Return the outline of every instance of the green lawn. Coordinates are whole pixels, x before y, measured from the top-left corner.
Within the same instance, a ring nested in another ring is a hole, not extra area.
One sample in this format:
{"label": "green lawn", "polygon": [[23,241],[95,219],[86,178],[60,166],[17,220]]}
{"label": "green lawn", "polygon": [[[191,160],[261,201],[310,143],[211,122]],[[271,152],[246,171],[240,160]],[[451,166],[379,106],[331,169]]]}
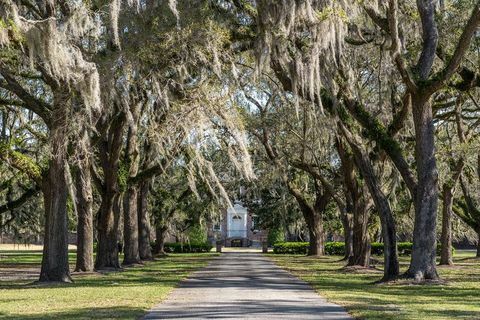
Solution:
{"label": "green lawn", "polygon": [[[439,275],[446,281],[442,284],[416,285],[400,281],[396,283],[383,285],[373,284],[382,277],[382,272],[368,272],[362,271],[348,272],[342,270],[343,262],[339,261],[340,257],[332,256],[321,258],[314,258],[296,255],[296,256],[269,255],[279,266],[283,267],[312,285],[319,293],[330,301],[344,306],[353,316],[363,319],[393,319],[397,320],[406,319],[413,320],[434,319],[480,319],[480,260],[472,258],[476,254],[472,251],[456,251],[455,258],[456,267],[438,267]],[[408,267],[408,257],[402,257],[402,272]]]}
{"label": "green lawn", "polygon": [[[124,271],[106,274],[73,275],[75,283],[63,285],[42,285],[32,284],[32,280],[0,280],[0,318],[21,319],[134,319],[142,315],[150,308],[164,299],[180,280],[184,278],[191,272],[207,264],[209,259],[216,254],[172,254],[167,257],[148,263],[143,266],[126,269]],[[15,268],[21,270],[38,266],[41,259],[41,252],[35,251],[16,251],[0,251],[0,272],[9,268]],[[74,262],[74,253],[71,253],[71,261]]]}

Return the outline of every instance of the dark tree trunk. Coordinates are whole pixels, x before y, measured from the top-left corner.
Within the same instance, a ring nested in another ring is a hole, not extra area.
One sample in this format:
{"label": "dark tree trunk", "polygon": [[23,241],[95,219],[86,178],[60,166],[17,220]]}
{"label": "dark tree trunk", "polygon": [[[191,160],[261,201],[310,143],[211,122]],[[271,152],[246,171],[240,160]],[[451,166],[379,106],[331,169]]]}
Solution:
{"label": "dark tree trunk", "polygon": [[308,213],[308,217],[305,218],[309,220],[307,224],[309,232],[309,245],[308,256],[322,256],[325,254],[324,247],[324,229],[323,222],[322,213],[312,211]]}
{"label": "dark tree trunk", "polygon": [[87,133],[85,132],[78,148],[81,148],[78,155],[80,164],[74,169],[74,177],[76,189],[76,203],[78,219],[77,232],[77,251],[75,271],[92,271],[94,267],[93,256],[93,214],[92,209],[93,201],[90,170],[90,164],[88,152],[88,148],[83,148],[89,146]]}
{"label": "dark tree trunk", "polygon": [[138,194],[136,186],[130,186],[125,193],[124,198],[124,205],[123,210],[124,214],[123,218],[124,234],[124,257],[123,264],[126,265],[136,264],[140,263],[139,249],[138,232],[138,223],[137,198]]}
{"label": "dark tree trunk", "polygon": [[140,186],[138,198],[138,222],[139,244],[139,252],[141,260],[150,260],[153,258],[152,254],[152,250],[150,242],[150,226],[148,212],[148,203],[149,185],[149,181],[143,181]]}
{"label": "dark tree trunk", "polygon": [[396,279],[399,274],[399,266],[396,233],[396,227],[393,215],[387,198],[381,189],[371,162],[365,150],[361,147],[361,143],[345,128],[342,126],[341,128],[347,141],[350,145],[358,168],[366,182],[369,192],[372,197],[381,220],[381,232],[384,243],[384,275],[383,280],[386,281]]}
{"label": "dark tree trunk", "polygon": [[438,275],[436,269],[436,222],[438,195],[438,176],[436,164],[434,140],[434,128],[432,114],[432,109],[428,102],[428,97],[425,97],[420,94],[415,94],[412,99],[413,103],[413,116],[416,142],[415,151],[418,184],[416,189],[414,202],[415,208],[415,220],[413,236],[413,247],[410,267],[405,275],[418,281],[422,281],[428,279],[438,279]]}
{"label": "dark tree trunk", "polygon": [[478,231],[477,232],[478,237],[477,248],[476,257],[479,258],[480,258],[480,230]]}
{"label": "dark tree trunk", "polygon": [[353,222],[352,213],[347,211],[346,211],[343,217],[342,218],[342,222],[344,230],[345,253],[344,259],[345,260],[349,261],[353,255]]}
{"label": "dark tree trunk", "polygon": [[118,243],[118,221],[119,219],[117,210],[114,210],[114,206],[120,206],[118,205],[120,194],[110,192],[103,197],[99,213],[98,238],[98,244],[95,265],[95,270],[108,269],[120,269]]}
{"label": "dark tree trunk", "polygon": [[452,215],[453,195],[452,188],[446,184],[445,184],[442,191],[443,195],[442,221],[441,247],[440,265],[453,265],[452,250]]}
{"label": "dark tree trunk", "polygon": [[156,226],[155,232],[156,234],[156,239],[154,251],[155,255],[165,255],[164,247],[165,243],[165,239],[167,228],[168,227],[162,226]]}
{"label": "dark tree trunk", "polygon": [[317,190],[316,199],[314,205],[310,205],[300,191],[296,189],[293,185],[287,182],[287,186],[290,193],[293,195],[297,202],[305,220],[309,233],[309,246],[308,255],[313,256],[319,256],[324,255],[324,239],[323,214],[330,199],[331,195],[329,192],[321,193],[317,185]]}
{"label": "dark tree trunk", "polygon": [[43,180],[42,190],[44,195],[45,221],[45,231],[43,253],[40,277],[39,282],[72,282],[70,274],[68,259],[68,240],[67,193],[66,170],[67,148],[67,108],[66,104],[69,98],[55,97],[60,99],[62,105],[58,104],[54,110],[52,115],[53,119],[50,132],[52,153],[52,158],[50,161],[48,170]]}
{"label": "dark tree trunk", "polygon": [[125,114],[120,111],[118,115],[112,122],[108,130],[103,137],[99,147],[99,153],[104,176],[103,182],[101,188],[102,201],[100,207],[97,225],[97,234],[98,242],[97,253],[95,263],[95,269],[120,269],[118,245],[118,229],[120,214],[118,208],[120,207],[121,197],[118,178],[120,153],[122,146],[124,132]]}
{"label": "dark tree trunk", "polygon": [[[124,198],[124,213],[123,218],[124,232],[124,256],[123,265],[137,264],[140,263],[139,245],[138,212],[137,204],[138,200],[138,185],[129,183]],[[127,136],[126,155],[125,160],[128,167],[128,176],[129,178],[137,176],[139,165],[139,151],[137,133],[138,128],[137,124],[138,118],[139,104],[134,104],[135,107],[131,107],[133,120],[130,124]]]}
{"label": "dark tree trunk", "polygon": [[364,188],[358,182],[355,175],[355,166],[353,156],[345,147],[343,143],[340,139],[337,139],[336,145],[342,164],[342,168],[343,182],[346,194],[347,200],[351,205],[353,216],[352,243],[352,247],[353,251],[348,260],[347,265],[352,266],[356,265],[366,267],[370,266],[370,242],[368,232],[368,214],[367,201],[365,197]]}
{"label": "dark tree trunk", "polygon": [[357,203],[354,206],[353,229],[353,255],[348,262],[348,266],[356,266],[369,267],[370,263],[370,250],[371,252],[370,241],[368,231],[368,212],[364,202],[362,200],[358,199]]}

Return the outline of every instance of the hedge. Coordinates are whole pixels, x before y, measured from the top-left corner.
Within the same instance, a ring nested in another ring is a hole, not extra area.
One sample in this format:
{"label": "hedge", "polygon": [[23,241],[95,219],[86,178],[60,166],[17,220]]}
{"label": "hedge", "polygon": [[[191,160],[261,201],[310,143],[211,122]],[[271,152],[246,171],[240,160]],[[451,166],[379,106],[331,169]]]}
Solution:
{"label": "hedge", "polygon": [[[309,242],[276,242],[273,247],[273,252],[276,254],[307,254],[308,252]],[[325,242],[325,254],[330,255],[345,255],[345,242]],[[410,242],[398,242],[397,245],[399,255],[410,255],[412,251],[413,244]],[[374,242],[371,245],[371,255],[383,255],[384,243]],[[437,246],[437,253],[439,256],[441,248],[440,243]]]}
{"label": "hedge", "polygon": [[210,252],[213,246],[209,243],[165,243],[164,248],[165,252],[170,253],[203,253]]}

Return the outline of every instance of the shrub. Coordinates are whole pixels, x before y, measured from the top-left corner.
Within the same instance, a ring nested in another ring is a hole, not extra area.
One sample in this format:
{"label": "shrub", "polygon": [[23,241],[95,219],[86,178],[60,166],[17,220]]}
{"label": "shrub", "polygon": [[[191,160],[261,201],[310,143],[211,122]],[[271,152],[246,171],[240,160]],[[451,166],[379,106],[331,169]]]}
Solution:
{"label": "shrub", "polygon": [[278,242],[274,244],[273,248],[273,252],[276,254],[307,254],[308,252],[309,243],[307,242]]}
{"label": "shrub", "polygon": [[343,242],[326,242],[325,245],[325,254],[330,255],[345,255],[345,243]]}
{"label": "shrub", "polygon": [[279,227],[277,228],[276,228],[269,230],[267,239],[268,245],[273,245],[277,243],[281,243],[285,241],[285,231],[283,228]]}
{"label": "shrub", "polygon": [[201,243],[165,243],[164,248],[165,252],[170,253],[203,253],[210,252],[213,246],[209,243],[205,242]]}
{"label": "shrub", "polygon": [[[274,244],[273,252],[276,254],[307,254],[308,252],[309,242],[278,242]],[[344,242],[325,242],[325,254],[330,255],[345,255],[345,246]],[[410,255],[412,251],[413,246],[412,242],[398,242],[397,245],[399,255]],[[384,244],[377,242],[371,242],[371,255],[383,255],[384,251]],[[437,246],[437,255],[439,255],[441,250],[441,246],[439,243]]]}

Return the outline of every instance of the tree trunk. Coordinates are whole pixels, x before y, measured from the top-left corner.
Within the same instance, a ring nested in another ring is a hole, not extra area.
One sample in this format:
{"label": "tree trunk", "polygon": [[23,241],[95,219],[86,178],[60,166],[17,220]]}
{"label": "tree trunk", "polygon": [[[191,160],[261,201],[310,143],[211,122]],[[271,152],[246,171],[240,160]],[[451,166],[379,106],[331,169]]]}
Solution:
{"label": "tree trunk", "polygon": [[415,219],[413,237],[413,247],[410,267],[405,275],[418,281],[422,281],[428,279],[438,279],[438,275],[436,269],[436,219],[438,200],[438,174],[436,164],[434,140],[434,128],[432,114],[432,110],[428,102],[428,98],[416,93],[412,98],[413,104],[413,116],[415,131],[415,156],[417,168],[417,174],[418,184],[416,189],[414,202],[415,208]]}
{"label": "tree trunk", "polygon": [[478,237],[477,248],[476,257],[479,258],[480,258],[480,230],[478,231],[477,232]]}
{"label": "tree trunk", "polygon": [[153,258],[152,254],[152,250],[150,242],[150,226],[148,212],[148,203],[149,185],[149,181],[144,181],[140,186],[138,198],[138,223],[139,245],[139,252],[141,260],[150,260]]}
{"label": "tree trunk", "polygon": [[67,148],[67,108],[66,104],[69,99],[60,97],[61,105],[56,103],[56,107],[53,112],[53,119],[50,132],[51,138],[52,157],[50,161],[48,170],[43,180],[42,190],[44,195],[45,221],[45,231],[43,253],[40,277],[39,282],[72,282],[70,274],[68,259],[68,238],[67,193],[66,170]]}
{"label": "tree trunk", "polygon": [[115,216],[119,214],[114,209],[114,205],[118,207],[118,203],[120,195],[110,192],[104,195],[101,205],[99,214],[98,237],[98,244],[95,265],[95,270],[108,269],[120,269],[118,243],[118,219],[120,218]]}
{"label": "tree trunk", "polygon": [[366,152],[361,146],[361,144],[345,127],[341,126],[342,131],[346,139],[350,145],[358,168],[366,182],[369,192],[372,197],[381,220],[381,232],[384,243],[384,273],[383,282],[397,278],[399,274],[399,266],[397,245],[396,236],[396,227],[393,215],[387,198],[381,189],[372,164]]}
{"label": "tree trunk", "polygon": [[[128,183],[124,199],[124,217],[124,259],[123,264],[126,265],[140,263],[139,245],[138,214],[137,204],[138,200],[138,185]],[[138,118],[139,104],[134,104],[135,107],[132,107],[132,113],[133,121],[129,123],[129,128],[127,136],[126,155],[125,160],[128,165],[128,178],[134,177],[137,175],[139,166],[139,150],[137,134],[138,125],[137,124]]]}
{"label": "tree trunk", "polygon": [[338,137],[335,145],[341,159],[343,182],[347,199],[347,203],[350,203],[353,215],[352,244],[353,253],[349,258],[347,264],[349,266],[360,265],[358,266],[368,267],[370,262],[370,242],[368,234],[368,209],[363,186],[359,184],[355,174],[355,165],[353,157],[344,144]]}
{"label": "tree trunk", "polygon": [[347,213],[344,218],[343,221],[344,229],[345,255],[344,260],[345,260],[349,261],[353,255],[353,222],[352,215],[351,213]]}
{"label": "tree trunk", "polygon": [[125,118],[125,114],[120,111],[118,115],[111,123],[109,129],[104,135],[99,147],[99,154],[104,176],[103,183],[101,187],[102,202],[100,207],[97,226],[98,242],[97,252],[95,264],[95,269],[120,269],[118,243],[118,228],[120,216],[119,208],[121,196],[119,188],[119,162],[123,139]]}
{"label": "tree trunk", "polygon": [[322,214],[323,213],[319,212],[311,211],[308,218],[309,223],[307,223],[309,231],[309,245],[308,256],[322,256],[325,254],[324,247],[324,230]]}
{"label": "tree trunk", "polygon": [[370,267],[370,241],[368,231],[368,212],[366,207],[364,203],[359,198],[357,202],[354,206],[353,229],[353,255],[349,261],[347,265],[351,266],[355,266]]}
{"label": "tree trunk", "polygon": [[77,250],[75,271],[92,271],[94,266],[93,257],[93,214],[92,209],[93,201],[90,170],[90,162],[88,153],[89,139],[88,135],[85,131],[78,148],[80,149],[78,155],[80,164],[74,169],[74,177],[76,189],[76,203],[78,219],[77,230]]}
{"label": "tree trunk", "polygon": [[154,252],[156,255],[165,255],[164,247],[165,243],[165,239],[167,228],[168,227],[162,226],[156,226],[156,230],[155,228],[156,234],[156,241],[155,245]]}
{"label": "tree trunk", "polygon": [[441,248],[440,265],[453,265],[452,250],[452,215],[453,195],[452,188],[446,184],[443,187],[443,197],[442,220]]}
{"label": "tree trunk", "polygon": [[124,198],[124,205],[123,210],[124,214],[123,218],[124,232],[124,256],[123,265],[129,265],[136,264],[140,263],[138,233],[138,222],[137,199],[138,194],[136,186],[130,186],[125,193]]}

